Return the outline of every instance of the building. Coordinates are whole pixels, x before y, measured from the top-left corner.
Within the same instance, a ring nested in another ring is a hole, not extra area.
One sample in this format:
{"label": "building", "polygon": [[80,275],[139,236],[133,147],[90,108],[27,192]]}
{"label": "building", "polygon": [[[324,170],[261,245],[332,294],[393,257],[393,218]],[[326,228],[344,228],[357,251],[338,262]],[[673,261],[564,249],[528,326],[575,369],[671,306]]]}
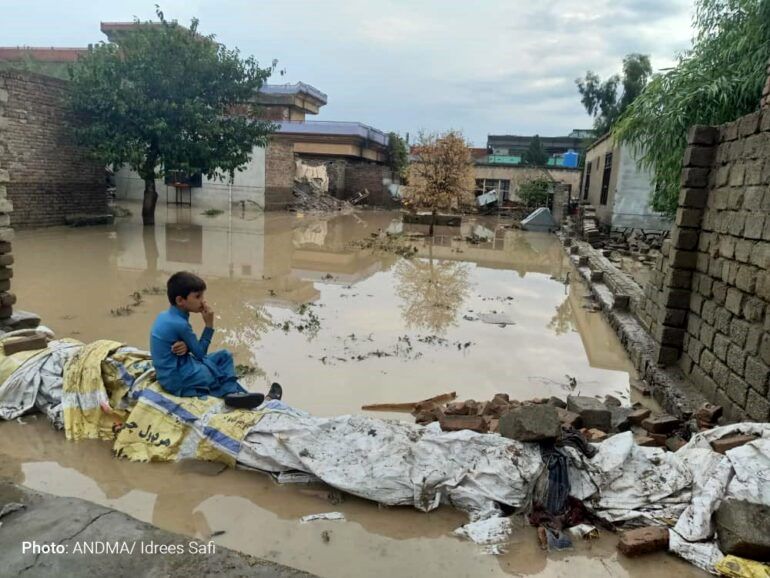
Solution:
{"label": "building", "polygon": [[581,171],[577,168],[555,166],[547,167],[533,167],[522,165],[508,165],[482,160],[474,163],[475,189],[476,196],[496,189],[502,200],[516,202],[520,201],[518,190],[521,185],[532,180],[544,179],[551,180],[564,185],[568,194],[568,198],[575,198],[580,187]]}
{"label": "building", "polygon": [[633,150],[627,145],[619,144],[608,134],[594,142],[586,151],[586,155],[580,197],[583,203],[595,206],[598,223],[608,229],[638,228],[648,230],[669,230],[671,222],[668,217],[653,210],[651,204],[653,189],[652,175],[649,170],[642,168]]}
{"label": "building", "polygon": [[[538,136],[544,149],[549,156],[548,166],[564,166],[570,168],[578,168],[580,152],[587,138],[591,138],[593,132],[589,130],[576,129],[566,136],[548,137]],[[503,135],[488,135],[487,142],[488,157],[487,162],[493,164],[518,165],[522,163],[523,154],[529,148],[534,136]]]}
{"label": "building", "polygon": [[73,63],[83,54],[87,52],[87,48],[25,47],[0,47],[0,71],[9,70],[31,72],[65,80],[69,79],[68,67]]}

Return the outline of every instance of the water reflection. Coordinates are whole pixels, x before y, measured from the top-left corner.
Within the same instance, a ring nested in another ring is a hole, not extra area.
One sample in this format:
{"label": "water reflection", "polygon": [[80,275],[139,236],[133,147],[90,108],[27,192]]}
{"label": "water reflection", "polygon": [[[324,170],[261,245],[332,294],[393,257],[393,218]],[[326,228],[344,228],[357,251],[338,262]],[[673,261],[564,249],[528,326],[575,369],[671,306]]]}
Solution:
{"label": "water reflection", "polygon": [[401,260],[395,268],[395,277],[397,281],[396,292],[402,301],[402,316],[407,327],[425,330],[433,334],[444,335],[449,326],[456,326],[460,308],[467,298],[469,291],[469,266],[465,263],[433,259],[433,243],[428,240],[428,259]]}

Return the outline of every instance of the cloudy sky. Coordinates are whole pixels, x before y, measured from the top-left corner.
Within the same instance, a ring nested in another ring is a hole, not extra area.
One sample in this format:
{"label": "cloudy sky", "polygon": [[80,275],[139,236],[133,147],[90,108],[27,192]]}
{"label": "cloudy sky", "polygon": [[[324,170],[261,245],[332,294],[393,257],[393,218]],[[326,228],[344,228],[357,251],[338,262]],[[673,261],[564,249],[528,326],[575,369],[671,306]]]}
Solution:
{"label": "cloudy sky", "polygon": [[167,17],[188,24],[190,17],[199,17],[201,32],[216,34],[220,42],[255,56],[266,65],[275,57],[286,74],[273,82],[307,82],[328,94],[329,102],[317,119],[360,121],[385,131],[415,134],[420,130],[460,129],[477,146],[484,146],[488,133],[562,135],[574,128],[590,128],[591,120],[583,110],[573,81],[590,68],[604,77],[619,71],[623,55],[632,52],[650,53],[654,69],[669,67],[676,52],[688,47],[691,35],[692,0],[465,0],[65,0],[0,0],[3,25],[0,46],[82,46],[105,39],[99,31],[99,21],[151,20],[157,1]]}

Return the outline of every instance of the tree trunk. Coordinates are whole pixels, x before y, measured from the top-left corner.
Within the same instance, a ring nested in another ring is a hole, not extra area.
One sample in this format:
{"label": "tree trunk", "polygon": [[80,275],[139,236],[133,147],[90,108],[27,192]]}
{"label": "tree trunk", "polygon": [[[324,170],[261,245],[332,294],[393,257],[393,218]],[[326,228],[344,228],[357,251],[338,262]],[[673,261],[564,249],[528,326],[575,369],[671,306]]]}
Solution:
{"label": "tree trunk", "polygon": [[433,209],[431,217],[431,220],[429,228],[429,237],[433,238],[434,234],[434,226],[436,218],[436,211],[437,210]]}
{"label": "tree trunk", "polygon": [[155,222],[154,217],[158,195],[156,191],[154,175],[152,176],[154,177],[145,179],[145,186],[142,211],[143,226],[154,226]]}

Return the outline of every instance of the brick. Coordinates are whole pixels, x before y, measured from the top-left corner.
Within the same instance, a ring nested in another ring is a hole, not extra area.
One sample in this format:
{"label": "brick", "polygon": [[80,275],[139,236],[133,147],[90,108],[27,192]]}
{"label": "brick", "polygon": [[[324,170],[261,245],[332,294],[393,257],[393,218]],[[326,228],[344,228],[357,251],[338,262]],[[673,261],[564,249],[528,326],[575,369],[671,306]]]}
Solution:
{"label": "brick", "polygon": [[734,212],[730,214],[728,225],[728,231],[731,235],[738,236],[742,235],[744,231],[746,222],[747,214],[743,212]]}
{"label": "brick", "polygon": [[648,432],[652,434],[667,434],[671,432],[681,425],[680,419],[670,415],[661,415],[659,416],[649,417],[642,422],[642,427]]}
{"label": "brick", "polygon": [[675,222],[676,225],[680,227],[691,228],[696,228],[700,226],[703,212],[699,209],[689,208],[684,208],[680,207],[677,211]]}
{"label": "brick", "polygon": [[737,239],[735,246],[734,255],[735,259],[740,262],[745,263],[749,261],[751,253],[754,243],[747,239]]}
{"label": "brick", "polygon": [[[762,176],[764,165],[764,161],[759,159],[747,163],[745,171],[745,176],[744,183],[748,186],[754,186],[762,184],[763,180]],[[758,138],[761,135],[757,135]]]}
{"label": "brick", "polygon": [[708,192],[703,189],[697,189],[683,188],[680,192],[679,203],[677,204],[681,207],[697,209],[701,209],[706,206],[708,199]]}
{"label": "brick", "polygon": [[765,308],[765,301],[755,296],[751,296],[746,299],[743,304],[743,308],[742,312],[743,316],[747,321],[752,322],[760,321],[764,318]]}
{"label": "brick", "polygon": [[759,353],[760,357],[765,364],[770,365],[770,335],[766,331],[762,337],[759,348]]}
{"label": "brick", "polygon": [[611,413],[604,405],[595,398],[582,396],[568,396],[567,401],[567,410],[580,415],[582,419],[584,427],[589,428],[596,428],[605,431],[609,431],[611,427]]}
{"label": "brick", "polygon": [[698,245],[699,232],[694,229],[677,228],[674,229],[671,237],[673,248],[686,251],[692,251],[696,249]]}
{"label": "brick", "polygon": [[711,442],[711,446],[714,451],[721,454],[724,454],[731,449],[744,445],[757,439],[757,436],[740,434],[732,434]]}
{"label": "brick", "polygon": [[738,138],[738,121],[728,123],[724,124],[720,130],[720,140],[729,141],[733,141]]}
{"label": "brick", "polygon": [[[763,268],[767,268],[767,259],[770,254],[770,243],[764,242],[760,242],[753,245],[749,258],[749,262],[753,265]],[[766,224],[770,224],[770,219],[768,219]]]}
{"label": "brick", "polygon": [[688,146],[685,151],[683,162],[683,166],[688,167],[710,167],[714,157],[714,148],[711,146]]}
{"label": "brick", "polygon": [[669,542],[669,529],[659,526],[650,526],[626,531],[622,532],[618,544],[618,550],[627,556],[632,557],[659,551],[667,551]]}
{"label": "brick", "polygon": [[442,431],[454,431],[469,430],[479,432],[484,432],[487,430],[487,426],[483,416],[471,415],[444,415],[439,421]]}
{"label": "brick", "polygon": [[732,320],[730,328],[730,337],[731,341],[741,347],[745,345],[749,329],[749,322],[737,318]]}
{"label": "brick", "polygon": [[770,400],[753,390],[749,390],[745,407],[746,413],[750,419],[760,422],[766,422],[770,421]]}
{"label": "brick", "polygon": [[716,330],[726,335],[730,333],[730,327],[732,319],[730,312],[723,308],[719,308],[716,312],[715,317],[715,326]]}
{"label": "brick", "polygon": [[[705,301],[701,310],[701,316],[704,322],[708,324],[713,325],[715,321],[717,305],[714,301],[707,300]],[[711,289],[710,289],[713,284],[713,281],[709,286],[708,293],[702,286],[701,291],[708,298],[711,294]]]}
{"label": "brick", "polygon": [[728,337],[720,333],[718,333],[714,338],[713,351],[717,358],[722,361],[725,362],[727,358],[730,342]]}
{"label": "brick", "polygon": [[753,323],[750,327],[746,342],[744,348],[748,355],[753,355],[757,353],[759,349],[759,345],[763,331],[761,324]]}
{"label": "brick", "polygon": [[682,447],[687,443],[682,437],[678,436],[672,436],[666,439],[666,447],[669,451],[674,452],[678,451]]}
{"label": "brick", "polygon": [[681,181],[681,186],[685,188],[704,188],[708,186],[709,170],[704,168],[686,168],[682,170]]}
{"label": "brick", "polygon": [[746,401],[749,388],[748,384],[736,374],[731,374],[727,384],[725,390],[729,398],[741,407],[745,406]]}
{"label": "brick", "polygon": [[765,216],[760,213],[753,213],[745,216],[744,237],[751,239],[762,239],[765,221]]}
{"label": "brick", "polygon": [[703,145],[707,146],[715,144],[718,142],[720,135],[720,128],[704,125],[693,125],[688,129],[687,138],[688,145]]}
{"label": "brick", "polygon": [[747,383],[757,392],[761,395],[766,395],[768,390],[768,380],[770,380],[770,369],[767,364],[756,358],[752,357],[748,357],[745,366],[745,372],[744,376]]}
{"label": "brick", "polygon": [[741,347],[735,344],[731,344],[728,350],[727,364],[730,369],[740,376],[744,376],[745,368],[746,355]]}
{"label": "brick", "polygon": [[[730,170],[728,185],[731,187],[743,187],[745,180],[745,164],[741,162],[733,165]],[[736,207],[730,207],[733,208],[738,208]]]}
{"label": "brick", "polygon": [[44,349],[47,347],[48,341],[44,335],[33,335],[35,336],[30,336],[15,338],[10,338],[3,343],[4,355],[11,355],[22,351],[26,351]]}
{"label": "brick", "polygon": [[[712,376],[717,383],[722,387],[726,387],[729,380],[730,372],[729,368],[721,361],[718,360],[714,362],[712,372]],[[724,405],[722,402],[720,405]]]}
{"label": "brick", "polygon": [[727,294],[725,304],[726,309],[732,313],[736,315],[740,315],[744,296],[743,292],[736,288],[730,288],[727,290]]}
{"label": "brick", "polygon": [[628,419],[631,424],[636,425],[641,425],[642,422],[650,416],[651,410],[647,408],[641,408],[633,411],[628,415]]}
{"label": "brick", "polygon": [[[749,294],[754,293],[756,286],[758,270],[754,267],[749,265],[741,265],[738,270],[735,280],[735,284],[737,288]],[[740,314],[740,310],[739,312],[736,314]]]}
{"label": "brick", "polygon": [[738,135],[741,137],[746,137],[758,132],[761,118],[759,111],[747,115],[738,120]]}

